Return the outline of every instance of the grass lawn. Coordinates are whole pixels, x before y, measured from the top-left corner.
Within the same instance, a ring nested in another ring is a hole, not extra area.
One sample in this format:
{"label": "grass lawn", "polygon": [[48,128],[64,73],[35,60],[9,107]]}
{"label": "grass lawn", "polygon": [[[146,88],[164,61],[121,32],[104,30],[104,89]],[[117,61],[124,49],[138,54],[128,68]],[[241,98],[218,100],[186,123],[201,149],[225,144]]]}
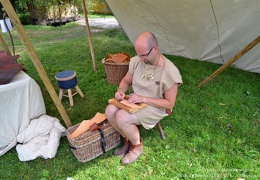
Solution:
{"label": "grass lawn", "polygon": [[[69,148],[67,138],[62,136],[56,156],[52,159],[44,159],[40,158],[27,162],[20,162],[15,147],[0,157],[0,179],[65,179],[71,176],[74,180],[93,179],[239,179],[260,179],[260,173],[260,75],[240,70],[233,67],[228,68],[201,88],[197,88],[198,84],[217,69],[220,65],[193,60],[182,57],[166,55],[178,67],[182,75],[184,84],[180,87],[173,115],[166,118],[160,122],[167,136],[166,140],[162,140],[157,129],[148,130],[140,129],[144,145],[144,154],[134,163],[127,166],[120,165],[120,160],[112,155],[113,150],[89,162],[84,163],[78,162]],[[54,74],[66,69],[74,69],[77,73],[78,84],[85,96],[83,99],[78,95],[74,96],[74,106],[70,108],[68,98],[63,98],[62,102],[73,124],[77,124],[83,120],[92,118],[98,112],[104,113],[108,99],[112,98],[117,87],[108,83],[104,67],[100,60],[109,53],[126,52],[132,56],[135,54],[132,44],[121,29],[109,29],[91,34],[97,63],[97,71],[93,70],[92,60],[85,27],[74,23],[70,23],[60,27],[40,26],[24,26],[26,31],[57,93],[59,89]],[[12,33],[14,38],[16,53],[20,55],[19,62],[24,63],[29,75],[40,85],[45,102],[47,115],[60,119],[61,123],[65,125],[19,38],[15,29]],[[7,43],[11,48],[8,34],[1,34]]]}

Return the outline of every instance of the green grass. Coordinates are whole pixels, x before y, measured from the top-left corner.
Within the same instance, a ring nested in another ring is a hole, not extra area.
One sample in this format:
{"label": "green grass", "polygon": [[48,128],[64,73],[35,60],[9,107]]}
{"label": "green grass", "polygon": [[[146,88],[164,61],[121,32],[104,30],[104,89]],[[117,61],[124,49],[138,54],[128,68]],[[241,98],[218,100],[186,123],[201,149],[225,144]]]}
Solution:
{"label": "green grass", "polygon": [[[0,179],[65,179],[70,176],[76,180],[87,179],[235,179],[239,178],[260,179],[260,127],[260,75],[244,71],[231,67],[224,71],[201,88],[197,88],[198,84],[217,69],[220,65],[193,60],[182,57],[166,55],[178,67],[182,75],[184,84],[180,86],[178,96],[173,115],[165,118],[161,123],[167,137],[166,141],[161,139],[157,128],[150,130],[141,129],[144,146],[144,154],[134,163],[127,166],[122,166],[119,159],[111,155],[113,150],[89,162],[84,163],[78,162],[70,150],[66,137],[62,137],[56,156],[52,159],[44,159],[40,158],[27,162],[20,162],[15,147],[0,157]],[[85,27],[72,23],[60,27],[40,26],[28,26],[24,27],[56,91],[59,89],[54,74],[66,69],[72,69],[76,71],[79,86],[86,97],[74,96],[75,105],[71,108],[67,98],[63,98],[62,102],[73,124],[77,124],[83,120],[92,118],[98,112],[104,113],[108,99],[112,98],[117,86],[108,83],[104,67],[101,61],[108,53],[125,52],[133,56],[135,53],[132,45],[122,30],[114,29],[109,29],[102,32],[92,33],[92,37],[97,65],[97,71],[94,71]],[[61,123],[65,126],[57,110],[21,42],[16,31],[12,31],[17,54],[21,55],[18,61],[24,63],[29,75],[40,85],[43,94],[48,115],[59,118]],[[9,34],[1,34],[9,46],[10,46]]]}

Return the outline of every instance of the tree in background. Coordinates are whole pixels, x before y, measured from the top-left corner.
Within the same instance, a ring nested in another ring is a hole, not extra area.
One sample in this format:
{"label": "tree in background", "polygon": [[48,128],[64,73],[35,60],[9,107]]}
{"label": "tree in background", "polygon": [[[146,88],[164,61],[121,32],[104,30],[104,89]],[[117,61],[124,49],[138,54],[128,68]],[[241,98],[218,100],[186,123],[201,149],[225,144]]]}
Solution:
{"label": "tree in background", "polygon": [[26,5],[28,9],[32,23],[32,24],[36,24],[36,22],[38,22],[37,24],[52,24],[61,23],[61,24],[72,21],[77,20],[78,16],[78,7],[82,7],[80,5],[80,0],[44,0],[46,1],[38,0],[25,0]]}
{"label": "tree in background", "polygon": [[[79,14],[83,14],[82,5],[82,0],[10,0],[10,1],[14,8],[20,20],[23,25],[30,24],[41,24],[56,23],[60,23],[68,21],[72,21],[76,19]],[[108,12],[111,13],[107,5],[106,4],[105,0],[86,0],[86,7],[89,13],[99,13],[100,9],[97,8],[101,7],[105,7],[106,10],[102,10],[100,13]]]}
{"label": "tree in background", "polygon": [[86,0],[86,7],[89,14],[95,13],[100,14],[112,14],[112,13],[105,0]]}

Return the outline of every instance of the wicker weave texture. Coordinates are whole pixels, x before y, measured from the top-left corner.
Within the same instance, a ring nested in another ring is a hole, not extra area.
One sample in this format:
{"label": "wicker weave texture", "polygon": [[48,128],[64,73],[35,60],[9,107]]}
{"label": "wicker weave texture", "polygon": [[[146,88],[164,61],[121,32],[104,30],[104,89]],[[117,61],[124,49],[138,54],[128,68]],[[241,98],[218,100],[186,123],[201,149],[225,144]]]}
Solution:
{"label": "wicker weave texture", "polygon": [[104,64],[106,73],[108,80],[109,83],[114,84],[120,84],[121,81],[128,71],[129,65],[129,63],[113,63],[105,62],[103,58],[102,63]]}
{"label": "wicker weave texture", "polygon": [[[66,130],[66,132],[71,149],[76,158],[81,162],[86,162],[91,160],[103,154],[101,143],[100,133],[97,131],[89,131],[89,130],[79,135],[78,137],[74,138],[69,138],[68,134],[69,135],[71,134],[78,128],[79,124],[76,125],[71,127]],[[102,129],[106,143],[105,150],[106,152],[115,147],[121,142],[120,135],[108,122],[101,125],[100,129]]]}

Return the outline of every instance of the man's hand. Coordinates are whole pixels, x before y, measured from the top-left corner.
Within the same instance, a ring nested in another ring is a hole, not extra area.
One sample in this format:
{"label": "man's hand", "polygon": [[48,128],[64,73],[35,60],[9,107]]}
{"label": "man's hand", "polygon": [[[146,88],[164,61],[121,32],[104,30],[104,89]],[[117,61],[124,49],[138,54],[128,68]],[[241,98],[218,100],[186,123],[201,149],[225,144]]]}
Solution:
{"label": "man's hand", "polygon": [[131,94],[129,99],[128,100],[129,103],[142,103],[143,101],[143,96],[139,96],[139,95],[132,93],[134,94]]}
{"label": "man's hand", "polygon": [[120,101],[124,99],[125,95],[124,90],[122,88],[118,88],[118,90],[115,94],[115,98]]}

